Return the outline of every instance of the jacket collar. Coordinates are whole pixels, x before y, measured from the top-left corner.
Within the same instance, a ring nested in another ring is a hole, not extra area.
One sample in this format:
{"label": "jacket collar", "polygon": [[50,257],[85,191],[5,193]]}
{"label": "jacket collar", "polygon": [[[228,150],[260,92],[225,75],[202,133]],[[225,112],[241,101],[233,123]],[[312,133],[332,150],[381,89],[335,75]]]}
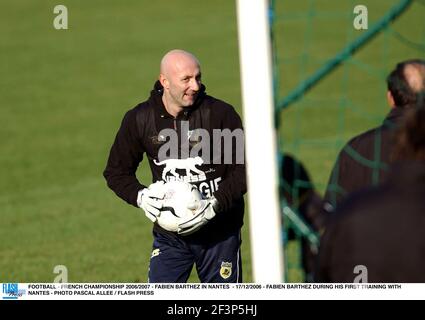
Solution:
{"label": "jacket collar", "polygon": [[400,123],[403,117],[411,107],[407,106],[403,106],[405,107],[396,107],[392,108],[390,112],[387,115],[383,122],[383,125],[391,128]]}

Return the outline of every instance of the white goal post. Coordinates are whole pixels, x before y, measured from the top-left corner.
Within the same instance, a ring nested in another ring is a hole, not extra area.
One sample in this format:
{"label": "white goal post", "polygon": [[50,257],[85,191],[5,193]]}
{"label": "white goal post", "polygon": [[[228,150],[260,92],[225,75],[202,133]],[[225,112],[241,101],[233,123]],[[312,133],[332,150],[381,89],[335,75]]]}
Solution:
{"label": "white goal post", "polygon": [[242,98],[246,144],[246,157],[249,207],[251,251],[254,282],[265,283],[274,283],[283,282],[284,277],[283,258],[283,249],[278,192],[278,181],[276,133],[274,126],[274,105],[273,100],[271,50],[268,15],[268,0],[236,0],[237,9],[240,66],[241,74]]}

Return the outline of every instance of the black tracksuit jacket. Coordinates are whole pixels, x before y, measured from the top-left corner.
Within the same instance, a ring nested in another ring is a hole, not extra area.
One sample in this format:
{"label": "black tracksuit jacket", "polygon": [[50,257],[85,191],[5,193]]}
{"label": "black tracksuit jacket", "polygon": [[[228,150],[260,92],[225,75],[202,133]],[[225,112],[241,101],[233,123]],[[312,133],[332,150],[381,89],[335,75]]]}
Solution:
{"label": "black tracksuit jacket", "polygon": [[[183,139],[188,139],[181,134],[182,121],[188,121],[190,131],[203,128],[208,131],[211,138],[210,143],[211,149],[209,161],[205,161],[205,155],[201,154],[204,161],[202,165],[196,167],[205,173],[203,181],[193,182],[204,195],[214,195],[220,206],[220,212],[204,227],[193,235],[184,237],[186,239],[210,240],[214,238],[222,238],[229,234],[238,230],[243,225],[244,205],[243,196],[246,190],[245,164],[236,164],[236,160],[229,164],[213,164],[212,158],[215,154],[212,146],[213,129],[228,129],[232,131],[236,129],[242,129],[241,119],[231,105],[207,95],[203,85],[193,106],[186,108],[175,118],[167,113],[162,101],[163,88],[157,80],[148,100],[139,104],[134,108],[128,111],[125,115],[110,151],[104,175],[108,185],[117,195],[128,203],[137,207],[137,193],[150,183],[141,184],[136,177],[136,172],[139,164],[146,155],[152,172],[153,182],[162,180],[163,170],[166,166],[157,165],[159,149],[166,143],[158,134],[163,129],[172,129],[176,131],[179,141],[179,149]],[[178,236],[163,229],[155,223],[154,227],[155,231]],[[177,174],[184,176],[185,171],[176,169]],[[233,153],[236,148],[233,143]]]}
{"label": "black tracksuit jacket", "polygon": [[338,207],[339,203],[348,195],[365,187],[376,185],[385,181],[388,174],[388,168],[393,146],[393,137],[395,129],[399,126],[408,107],[396,107],[392,109],[385,119],[382,125],[361,134],[351,139],[344,147],[338,156],[329,180],[325,196],[325,201],[332,205],[334,208]]}

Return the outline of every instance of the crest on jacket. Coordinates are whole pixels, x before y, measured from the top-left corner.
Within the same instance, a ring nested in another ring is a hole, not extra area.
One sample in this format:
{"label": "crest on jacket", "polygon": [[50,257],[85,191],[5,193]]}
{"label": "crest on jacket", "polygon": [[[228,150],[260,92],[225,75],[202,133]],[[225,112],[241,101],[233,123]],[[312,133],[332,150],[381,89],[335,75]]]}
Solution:
{"label": "crest on jacket", "polygon": [[220,272],[220,276],[224,279],[226,279],[230,277],[232,273],[232,263],[230,262],[222,262],[221,265]]}

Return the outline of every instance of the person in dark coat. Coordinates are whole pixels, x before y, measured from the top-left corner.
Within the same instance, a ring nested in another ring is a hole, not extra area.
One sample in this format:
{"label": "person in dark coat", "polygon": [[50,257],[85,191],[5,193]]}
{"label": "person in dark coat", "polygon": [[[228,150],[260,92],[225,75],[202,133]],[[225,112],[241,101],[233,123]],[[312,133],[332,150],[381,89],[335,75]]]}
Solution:
{"label": "person in dark coat", "polygon": [[409,60],[399,63],[387,78],[387,99],[391,110],[383,122],[379,127],[369,130],[353,138],[344,146],[337,159],[332,171],[324,198],[326,203],[326,208],[331,211],[337,207],[344,197],[364,187],[368,186],[377,185],[386,179],[390,157],[393,151],[393,143],[392,138],[394,131],[401,123],[406,112],[413,106],[417,104],[418,92],[424,89],[425,69],[425,60]]}
{"label": "person in dark coat", "polygon": [[425,282],[425,112],[424,93],[419,97],[420,107],[411,109],[406,115],[405,121],[396,134],[394,147],[390,158],[393,163],[387,176],[387,180],[381,186],[369,187],[353,194],[341,203],[327,225],[321,241],[317,271],[315,275],[315,282],[385,282],[389,283],[414,282]]}

